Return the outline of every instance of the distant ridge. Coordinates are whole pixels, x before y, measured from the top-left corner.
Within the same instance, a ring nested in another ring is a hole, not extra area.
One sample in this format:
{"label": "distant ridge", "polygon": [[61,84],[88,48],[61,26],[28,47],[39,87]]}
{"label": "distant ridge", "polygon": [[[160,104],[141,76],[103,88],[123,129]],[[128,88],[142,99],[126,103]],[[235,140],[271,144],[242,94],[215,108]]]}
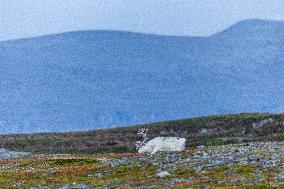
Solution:
{"label": "distant ridge", "polygon": [[38,36],[30,37],[24,37],[13,39],[4,40],[0,41],[0,43],[4,43],[16,41],[26,40],[30,40],[43,39],[53,37],[59,37],[69,35],[78,34],[78,33],[82,34],[95,33],[103,35],[107,35],[111,34],[123,36],[126,35],[132,35],[130,36],[137,35],[142,35],[150,37],[159,37],[166,38],[164,37],[175,38],[186,38],[190,37],[195,38],[206,38],[206,36],[197,36],[177,35],[167,35],[152,33],[146,33],[138,32],[123,30],[107,30],[101,29],[103,30],[80,30],[68,31],[61,33],[46,34]]}
{"label": "distant ridge", "polygon": [[284,71],[284,22],[256,20],[248,20],[237,23],[224,31],[208,37],[186,37],[164,36],[118,31],[89,31],[71,32],[28,39],[13,40],[0,43],[0,133],[61,131],[74,130],[85,130],[129,125],[213,114],[243,112],[282,112],[284,108],[283,93]]}
{"label": "distant ridge", "polygon": [[212,35],[213,36],[223,35],[228,35],[231,37],[243,37],[247,36],[252,37],[252,35],[271,35],[271,33],[276,34],[276,33],[281,36],[283,37],[284,36],[282,32],[280,31],[283,29],[284,25],[284,21],[269,20],[255,19],[246,19],[248,20],[243,20],[236,23],[226,29],[225,30]]}

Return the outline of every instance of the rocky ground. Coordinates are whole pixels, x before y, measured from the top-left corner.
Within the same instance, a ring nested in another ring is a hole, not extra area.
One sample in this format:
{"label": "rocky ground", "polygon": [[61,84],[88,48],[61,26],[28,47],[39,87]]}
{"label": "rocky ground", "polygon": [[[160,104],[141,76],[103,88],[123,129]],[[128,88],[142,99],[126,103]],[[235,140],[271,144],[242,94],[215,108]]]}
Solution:
{"label": "rocky ground", "polygon": [[0,187],[5,188],[62,188],[66,189],[71,188],[176,188],[231,188],[235,187],[242,188],[284,188],[284,142],[252,142],[243,144],[212,146],[201,146],[188,148],[184,151],[180,153],[160,153],[153,155],[145,155],[134,153],[108,153],[92,155],[39,155],[25,156],[21,158],[7,159],[0,160]]}
{"label": "rocky ground", "polygon": [[31,153],[25,152],[19,152],[5,149],[1,149],[0,147],[0,159],[5,159],[14,158],[27,156],[31,155]]}

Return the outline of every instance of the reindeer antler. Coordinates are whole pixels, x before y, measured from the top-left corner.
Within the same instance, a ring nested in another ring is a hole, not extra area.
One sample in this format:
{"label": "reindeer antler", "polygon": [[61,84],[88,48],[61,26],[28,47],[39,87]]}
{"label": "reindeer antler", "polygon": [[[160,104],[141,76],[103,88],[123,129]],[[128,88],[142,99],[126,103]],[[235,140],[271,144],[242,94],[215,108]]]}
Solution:
{"label": "reindeer antler", "polygon": [[137,150],[146,143],[147,139],[148,141],[147,133],[149,130],[150,129],[140,128],[137,133],[137,135],[141,135],[143,138],[143,140],[141,141],[136,141],[135,144]]}

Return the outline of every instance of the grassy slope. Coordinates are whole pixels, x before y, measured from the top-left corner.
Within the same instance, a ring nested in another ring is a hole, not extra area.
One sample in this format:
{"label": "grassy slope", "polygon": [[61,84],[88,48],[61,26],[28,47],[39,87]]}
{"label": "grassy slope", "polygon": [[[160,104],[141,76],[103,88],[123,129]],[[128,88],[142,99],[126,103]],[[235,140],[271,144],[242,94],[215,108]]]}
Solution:
{"label": "grassy slope", "polygon": [[[0,147],[15,150],[45,153],[83,153],[106,152],[130,152],[135,150],[134,146],[134,142],[139,139],[136,134],[137,130],[142,127],[149,128],[149,138],[152,138],[156,136],[177,136],[187,138],[187,146],[193,146],[201,144],[208,145],[214,145],[264,140],[284,140],[284,114],[254,113],[241,113],[243,114],[238,114],[211,116],[189,119],[154,123],[129,127],[92,131],[80,132],[58,133],[25,134],[5,135],[0,136]],[[252,127],[252,123],[261,121],[261,120],[269,118],[273,118],[274,122],[261,128],[256,129]],[[204,134],[199,131],[206,128],[208,132]]]}

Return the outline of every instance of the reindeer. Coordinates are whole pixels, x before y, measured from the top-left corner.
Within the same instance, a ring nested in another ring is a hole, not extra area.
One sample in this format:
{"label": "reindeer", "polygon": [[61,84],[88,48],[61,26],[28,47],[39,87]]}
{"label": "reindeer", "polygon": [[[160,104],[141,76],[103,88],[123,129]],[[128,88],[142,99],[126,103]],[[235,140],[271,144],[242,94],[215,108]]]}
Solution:
{"label": "reindeer", "polygon": [[139,153],[147,153],[154,154],[159,151],[165,152],[182,151],[185,149],[185,144],[186,140],[185,138],[173,137],[157,137],[151,140],[147,141],[148,140],[147,133],[149,129],[146,129],[143,128],[139,129],[137,134],[140,135],[142,135],[143,139],[143,141],[137,141],[135,144],[137,149]]}

